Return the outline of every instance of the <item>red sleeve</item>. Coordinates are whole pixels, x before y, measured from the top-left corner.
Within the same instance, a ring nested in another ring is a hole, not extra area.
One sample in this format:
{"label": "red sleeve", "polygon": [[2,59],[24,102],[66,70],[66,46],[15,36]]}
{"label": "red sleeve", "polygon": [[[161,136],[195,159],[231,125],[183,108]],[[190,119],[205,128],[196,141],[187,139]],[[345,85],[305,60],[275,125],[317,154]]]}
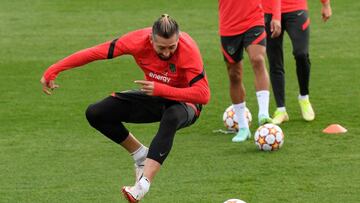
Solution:
{"label": "red sleeve", "polygon": [[102,44],[89,48],[79,51],[65,58],[50,66],[44,73],[44,77],[46,81],[54,80],[60,72],[70,69],[85,65],[86,64],[96,60],[110,59],[117,56],[124,54],[121,49],[116,46],[117,39],[106,42]]}
{"label": "red sleeve", "polygon": [[186,77],[189,83],[189,87],[183,88],[179,88],[156,82],[155,83],[154,92],[154,96],[158,96],[166,98],[172,100],[183,102],[187,102],[197,104],[208,104],[210,97],[210,92],[207,79],[204,70],[202,73],[198,73],[198,71],[191,70],[187,70]]}
{"label": "red sleeve", "polygon": [[264,0],[267,1],[271,1],[272,15],[274,20],[275,19],[281,21],[281,0]]}

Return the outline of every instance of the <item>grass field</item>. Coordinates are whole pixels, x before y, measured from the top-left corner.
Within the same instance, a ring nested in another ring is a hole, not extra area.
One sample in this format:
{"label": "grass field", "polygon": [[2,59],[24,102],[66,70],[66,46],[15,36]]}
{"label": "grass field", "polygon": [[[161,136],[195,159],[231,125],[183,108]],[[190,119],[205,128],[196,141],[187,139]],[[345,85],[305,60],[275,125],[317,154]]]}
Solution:
{"label": "grass field", "polygon": [[[239,144],[231,143],[232,135],[216,134],[211,131],[223,128],[221,117],[224,110],[230,103],[226,70],[222,59],[217,28],[217,1],[204,0],[190,1],[175,0],[171,1],[159,0],[152,1],[98,0],[52,0],[12,1],[0,0],[0,202],[125,202],[118,192],[122,186],[133,183],[132,160],[123,149],[109,141],[89,126],[84,116],[84,112],[88,105],[105,97],[113,91],[134,88],[133,80],[143,78],[142,74],[130,57],[121,57],[115,60],[97,62],[61,74],[57,81],[62,86],[50,97],[43,94],[39,81],[43,72],[48,66],[71,53],[115,38],[129,31],[148,26],[162,13],[170,13],[179,23],[182,30],[187,32],[197,41],[203,55],[212,92],[211,102],[206,106],[199,121],[193,126],[178,132],[173,149],[143,202],[148,203],[176,202],[183,203],[219,203],[231,198],[239,198],[251,203],[326,202],[360,202],[360,144],[359,140],[360,100],[360,39],[358,34],[360,30],[360,2],[352,0],[333,1],[333,17],[327,24],[322,23],[320,16],[320,2],[309,0],[311,20],[311,58],[312,62],[311,85],[311,99],[317,114],[316,120],[309,123],[302,121],[297,101],[298,90],[290,44],[287,36],[285,44],[287,107],[291,121],[281,126],[286,135],[284,147],[276,153],[265,153],[257,151],[252,140]],[[126,125],[144,144],[149,144],[157,128],[157,124],[140,125]],[[248,94],[247,103],[254,116],[258,113],[253,84],[253,74],[246,59],[245,80]],[[339,123],[349,130],[345,135],[324,135],[320,131],[330,123]],[[273,96],[271,102],[271,112],[275,109]],[[252,133],[256,128],[256,123],[252,124]]]}

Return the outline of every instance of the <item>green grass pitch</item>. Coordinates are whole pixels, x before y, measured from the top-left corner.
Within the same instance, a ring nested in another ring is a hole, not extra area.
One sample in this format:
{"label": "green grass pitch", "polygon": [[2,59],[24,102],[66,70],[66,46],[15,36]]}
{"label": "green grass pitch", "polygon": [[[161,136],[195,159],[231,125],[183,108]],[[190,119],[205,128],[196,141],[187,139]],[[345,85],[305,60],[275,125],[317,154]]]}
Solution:
{"label": "green grass pitch", "polygon": [[[133,81],[143,77],[130,56],[112,60],[95,62],[84,67],[62,73],[57,81],[61,87],[50,97],[42,93],[39,81],[43,72],[48,66],[71,53],[117,37],[129,31],[150,26],[161,13],[169,13],[178,21],[182,30],[187,32],[197,41],[202,53],[212,92],[211,102],[205,107],[201,117],[195,125],[177,133],[172,151],[143,202],[148,203],[176,202],[183,203],[219,203],[231,198],[239,198],[251,203],[360,202],[360,130],[359,126],[360,114],[360,37],[360,2],[352,0],[332,1],[333,16],[327,24],[321,22],[319,1],[310,1],[311,31],[311,99],[317,115],[316,120],[309,123],[302,121],[297,100],[298,90],[291,47],[288,36],[285,41],[287,107],[291,121],[281,126],[285,134],[285,143],[282,149],[273,153],[258,152],[252,140],[239,144],[231,143],[232,135],[216,134],[211,130],[223,128],[222,113],[230,103],[226,71],[220,50],[217,13],[217,1],[203,0],[192,1],[176,0],[171,1],[117,0],[52,0],[12,1],[0,0],[0,202],[126,202],[120,195],[120,187],[134,183],[132,160],[123,149],[106,139],[87,124],[84,113],[87,106],[107,96],[113,91],[135,88]],[[253,74],[246,56],[245,61],[245,83],[247,90],[247,104],[256,119],[257,106],[253,84]],[[149,144],[157,128],[157,124],[142,125],[126,125],[144,144]],[[339,123],[349,130],[345,135],[328,135],[320,132],[330,123]],[[275,109],[274,100],[271,95],[271,114]],[[254,133],[257,125],[255,121],[250,129]]]}

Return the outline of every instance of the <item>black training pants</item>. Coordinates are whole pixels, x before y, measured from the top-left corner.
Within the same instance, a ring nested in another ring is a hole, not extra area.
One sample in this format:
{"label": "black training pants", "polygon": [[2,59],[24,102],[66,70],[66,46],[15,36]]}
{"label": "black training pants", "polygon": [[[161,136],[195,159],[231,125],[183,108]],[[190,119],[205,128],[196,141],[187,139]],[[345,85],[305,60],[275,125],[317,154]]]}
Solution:
{"label": "black training pants", "polygon": [[267,53],[270,69],[270,77],[275,98],[278,107],[285,107],[285,76],[283,52],[283,41],[284,31],[286,31],[290,37],[293,48],[293,54],[296,61],[296,70],[300,93],[301,95],[305,95],[309,94],[310,63],[309,56],[309,23],[308,12],[305,10],[300,10],[288,13],[283,13],[281,21],[282,31],[280,36],[276,38],[271,38],[270,25],[272,14],[265,14],[265,20],[267,36]]}
{"label": "black training pants", "polygon": [[175,134],[178,129],[189,126],[195,122],[197,118],[195,110],[187,104],[157,97],[148,96],[139,91],[128,91],[114,94],[97,103],[90,105],[86,112],[86,116],[91,126],[99,131],[113,141],[119,144],[125,140],[128,136],[129,132],[123,124],[123,122],[132,123],[145,123],[160,122],[159,129],[149,147],[148,157],[162,164],[171,150]]}

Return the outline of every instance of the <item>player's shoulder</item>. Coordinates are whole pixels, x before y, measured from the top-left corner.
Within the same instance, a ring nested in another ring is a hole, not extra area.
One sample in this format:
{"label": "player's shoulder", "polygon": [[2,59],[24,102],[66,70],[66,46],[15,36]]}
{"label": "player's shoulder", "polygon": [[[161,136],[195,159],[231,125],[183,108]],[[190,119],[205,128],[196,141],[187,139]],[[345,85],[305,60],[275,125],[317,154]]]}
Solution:
{"label": "player's shoulder", "polygon": [[131,53],[136,53],[142,50],[143,48],[148,46],[149,42],[149,37],[151,33],[151,28],[142,28],[144,29],[140,29],[129,32],[123,35],[119,38],[119,43],[118,41],[119,46],[123,46],[127,48],[130,52]]}
{"label": "player's shoulder", "polygon": [[128,34],[132,35],[136,35],[141,36],[146,35],[148,36],[152,31],[151,32],[151,27],[147,27],[145,28],[139,29],[129,32]]}
{"label": "player's shoulder", "polygon": [[147,28],[145,28],[132,31],[125,34],[120,37],[121,38],[131,39],[138,40],[147,39],[151,33],[151,28],[149,27]]}
{"label": "player's shoulder", "polygon": [[189,34],[185,32],[181,32],[180,34],[179,41],[179,55],[181,55],[179,62],[183,67],[189,67],[187,68],[202,66],[202,59],[199,48],[198,47],[195,41]]}
{"label": "player's shoulder", "polygon": [[196,47],[197,49],[197,45],[193,38],[187,33],[182,31],[181,30],[179,39],[180,43],[181,43],[191,47]]}
{"label": "player's shoulder", "polygon": [[179,46],[180,48],[182,53],[200,54],[199,48],[197,44],[193,38],[187,33],[186,32],[182,32],[180,33],[179,42]]}

